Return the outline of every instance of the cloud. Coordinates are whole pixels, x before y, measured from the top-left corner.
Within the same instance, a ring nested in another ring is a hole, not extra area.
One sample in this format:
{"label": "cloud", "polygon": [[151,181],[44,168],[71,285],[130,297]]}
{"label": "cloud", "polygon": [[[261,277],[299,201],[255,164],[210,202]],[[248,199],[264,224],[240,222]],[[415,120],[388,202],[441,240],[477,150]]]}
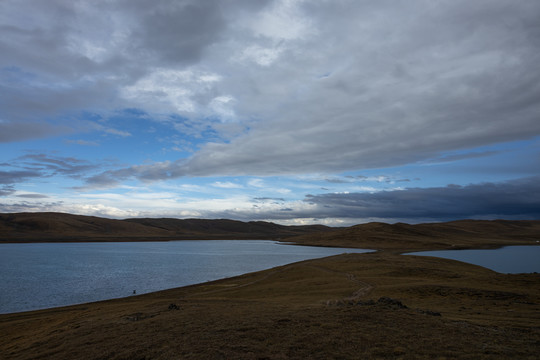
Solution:
{"label": "cloud", "polygon": [[248,185],[252,187],[258,188],[262,188],[265,187],[265,184],[263,179],[255,178],[256,179],[251,179],[248,181]]}
{"label": "cloud", "polygon": [[[34,0],[11,1],[7,0],[0,3],[0,54],[0,114],[0,135],[0,141],[18,141],[26,139],[83,131],[80,127],[73,126],[73,116],[79,117],[85,110],[107,115],[118,109],[148,105],[150,110],[156,111],[157,106],[138,102],[139,97],[128,99],[122,96],[122,89],[131,88],[158,68],[177,70],[198,62],[203,55],[205,49],[220,39],[225,25],[219,1],[162,0],[151,3],[144,1],[99,1],[91,5],[84,2],[67,2],[54,0],[44,3]],[[50,124],[52,117],[58,125]],[[154,101],[159,98],[159,94],[154,94]],[[62,121],[58,117],[68,117]],[[116,134],[126,136],[126,132]],[[177,89],[168,89],[171,93]]]}
{"label": "cloud", "polygon": [[136,0],[136,4],[130,5],[135,17],[141,21],[140,26],[135,27],[133,39],[137,39],[135,46],[137,53],[143,56],[154,55],[162,61],[174,63],[193,63],[200,59],[205,48],[218,40],[221,32],[226,25],[220,10],[219,0],[201,1],[170,1],[161,1],[158,5]]}
{"label": "cloud", "polygon": [[540,219],[540,177],[531,177],[506,182],[473,184],[465,186],[451,185],[445,187],[423,188],[410,188],[402,190],[384,191],[369,193],[326,194],[306,196],[305,201],[316,206],[321,217],[400,219],[404,221],[418,222],[425,221],[444,221],[465,218],[488,219],[504,218],[517,219]]}
{"label": "cloud", "polygon": [[222,78],[218,75],[210,72],[187,69],[178,70],[165,68],[155,68],[132,85],[121,88],[121,96],[125,99],[133,102],[151,112],[155,114],[165,113],[178,114],[189,118],[197,114],[204,115],[212,114],[205,109],[206,106],[220,108],[222,112],[226,107],[225,97],[214,97],[210,94],[212,87]]}
{"label": "cloud", "polygon": [[70,144],[74,144],[84,146],[97,146],[101,145],[99,143],[94,141],[89,141],[80,139],[78,140],[66,140],[66,143]]}
{"label": "cloud", "polygon": [[[0,142],[10,142],[92,131],[92,123],[82,119],[84,110],[94,110],[104,112],[109,107],[101,106],[107,103],[114,97],[111,93],[112,86],[107,87],[104,82],[82,81],[76,79],[62,78],[57,75],[39,73],[39,69],[35,69],[36,73],[25,76],[20,74],[21,70],[10,66],[14,64],[3,63],[4,57],[0,60],[0,131]],[[17,77],[17,82],[12,82],[6,79],[5,73],[16,73],[9,76]],[[15,65],[21,66],[21,61],[13,59]],[[49,61],[64,62],[60,59],[49,59]],[[0,40],[0,52],[3,47]],[[0,25],[0,35],[3,29]]]}
{"label": "cloud", "polygon": [[518,5],[505,0],[471,2],[466,0],[397,2],[251,1],[131,0],[79,2],[24,0],[8,0],[0,2],[0,131],[0,141],[8,142],[95,129],[128,137],[129,131],[74,123],[83,110],[107,116],[123,108],[138,108],[155,121],[168,121],[181,134],[194,137],[212,135],[211,142],[206,138],[192,157],[169,162],[135,166],[96,175],[87,182],[106,187],[132,177],[146,182],[187,176],[240,175],[259,176],[338,172],[395,166],[439,158],[446,152],[540,136],[540,70],[540,31],[537,25],[540,5],[537,1],[520,1]]}
{"label": "cloud", "polygon": [[34,170],[15,170],[13,171],[0,171],[0,184],[9,185],[21,182],[27,179],[36,177],[40,177],[42,174],[41,172]]}
{"label": "cloud", "polygon": [[0,203],[0,212],[10,213],[21,212],[65,212],[75,214],[115,218],[126,218],[131,217],[144,216],[143,212],[126,210],[112,206],[108,206],[101,204],[67,204],[61,201],[49,202],[40,202],[20,201],[22,202],[10,203]]}
{"label": "cloud", "polygon": [[167,161],[163,162],[158,162],[147,165],[137,165],[126,168],[106,171],[86,178],[85,181],[85,186],[76,188],[80,190],[100,189],[118,186],[123,181],[129,180],[134,178],[145,183],[148,183],[176,178],[180,177],[175,172],[179,167],[178,163],[181,161],[172,162]]}
{"label": "cloud", "polygon": [[[472,5],[467,1],[445,1],[436,3],[419,1],[388,4],[384,2],[364,3],[291,2],[291,8],[286,7],[287,2],[276,2],[251,17],[265,19],[257,27],[248,21],[232,24],[224,30],[237,36],[234,43],[218,40],[214,49],[225,61],[218,65],[204,55],[200,60],[220,78],[203,89],[195,87],[199,106],[211,102],[213,92],[236,99],[231,108],[239,121],[249,125],[249,130],[226,139],[205,144],[192,157],[168,164],[163,178],[189,176],[235,175],[264,176],[338,172],[403,165],[442,157],[442,153],[503,142],[529,138],[540,135],[540,102],[540,73],[537,65],[540,61],[539,31],[536,22],[540,4],[527,1],[511,7],[507,1],[478,2]],[[264,66],[235,61],[226,61],[269,46],[280,47],[275,59]],[[306,27],[317,31],[294,31],[294,36],[282,36],[279,21],[293,17]],[[191,97],[179,92],[175,103],[182,108]],[[162,89],[164,98],[174,95],[172,88]],[[240,36],[240,28],[251,30]]]}
{"label": "cloud", "polygon": [[485,157],[495,155],[499,153],[498,151],[485,151],[481,152],[474,152],[462,154],[447,155],[438,157],[433,159],[428,159],[423,163],[430,164],[437,164],[457,161],[482,157]]}
{"label": "cloud", "polygon": [[15,202],[9,203],[4,202],[0,203],[0,212],[4,213],[27,212],[57,211],[62,212],[62,210],[55,210],[60,209],[63,204],[60,202],[51,203],[47,203],[32,201],[21,201],[14,203]]}
{"label": "cloud", "polygon": [[116,135],[123,137],[127,137],[131,136],[131,133],[124,131],[123,131],[116,129],[110,128],[108,128],[104,130],[106,133]]}
{"label": "cloud", "polygon": [[212,184],[213,187],[221,188],[226,189],[234,189],[243,188],[243,186],[239,184],[230,182],[223,182],[217,181]]}
{"label": "cloud", "polygon": [[[209,143],[173,172],[190,176],[225,175],[266,175],[340,171],[401,165],[439,156],[442,152],[531,137],[540,133],[540,124],[537,120],[540,104],[534,100],[540,96],[539,74],[536,63],[540,59],[537,40],[538,30],[532,19],[540,12],[540,7],[531,3],[521,7],[509,7],[505,1],[471,5],[467,2],[442,2],[433,7],[421,2],[394,4],[390,7],[382,3],[328,7],[326,3],[301,7],[299,11],[317,25],[318,31],[301,40],[290,40],[296,47],[280,54],[280,64],[269,71],[248,71],[249,80],[240,73],[233,80],[239,85],[231,92],[239,101],[235,111],[240,114],[248,112],[262,121],[253,124],[250,131],[225,143]],[[360,34],[356,37],[341,37],[339,42],[331,39],[348,31]],[[501,25],[508,20],[513,24],[509,27]],[[324,79],[315,74],[329,73]]]}
{"label": "cloud", "polygon": [[[464,186],[452,185],[443,187],[421,188],[409,188],[400,190],[354,193],[330,193],[315,195],[307,195],[304,200],[292,200],[275,197],[253,197],[231,194],[226,197],[198,199],[180,196],[175,192],[139,192],[132,190],[122,193],[77,195],[76,199],[65,198],[60,201],[45,202],[38,194],[20,194],[29,201],[19,201],[9,198],[0,205],[0,210],[7,212],[14,211],[59,211],[110,217],[144,216],[165,217],[229,218],[245,221],[261,220],[287,224],[297,224],[320,223],[337,226],[344,226],[373,221],[418,223],[436,221],[447,221],[466,218],[477,219],[540,219],[540,177],[531,177],[496,183],[481,183]],[[13,194],[15,189],[5,188],[6,196]]]}
{"label": "cloud", "polygon": [[256,197],[252,199],[256,202],[275,202],[273,203],[285,202],[285,200],[284,198],[272,197]]}
{"label": "cloud", "polygon": [[44,137],[54,135],[69,133],[71,131],[67,127],[50,125],[52,124],[33,122],[25,122],[21,123],[5,122],[0,121],[0,143],[4,143],[20,141]]}
{"label": "cloud", "polygon": [[4,186],[0,186],[0,196],[8,196],[16,192],[13,186],[9,185],[2,185]]}
{"label": "cloud", "polygon": [[71,157],[65,157],[51,156],[44,154],[30,154],[19,157],[17,160],[27,168],[40,172],[40,176],[48,176],[59,175],[68,176],[74,178],[78,178],[90,171],[97,169],[99,167],[87,161]]}
{"label": "cloud", "polygon": [[[56,176],[66,176],[75,179],[80,179],[88,173],[101,168],[101,166],[90,163],[90,162],[72,157],[51,156],[46,154],[28,154],[19,157],[7,163],[0,164],[0,168],[6,168],[9,170],[0,170],[0,185],[4,185],[0,189],[0,196],[7,196],[15,193],[15,189],[14,185],[19,184],[32,179],[41,179]],[[36,198],[36,194],[27,195],[23,194],[20,197]]]}
{"label": "cloud", "polygon": [[43,194],[31,193],[26,193],[24,194],[17,194],[16,197],[32,199],[40,199],[49,198],[49,196]]}
{"label": "cloud", "polygon": [[355,176],[348,176],[340,177],[334,176],[325,178],[324,180],[329,183],[342,184],[361,182],[393,183],[396,182],[410,182],[410,179],[403,178],[403,179],[398,178],[391,176],[384,175],[374,176],[370,176],[359,175]]}

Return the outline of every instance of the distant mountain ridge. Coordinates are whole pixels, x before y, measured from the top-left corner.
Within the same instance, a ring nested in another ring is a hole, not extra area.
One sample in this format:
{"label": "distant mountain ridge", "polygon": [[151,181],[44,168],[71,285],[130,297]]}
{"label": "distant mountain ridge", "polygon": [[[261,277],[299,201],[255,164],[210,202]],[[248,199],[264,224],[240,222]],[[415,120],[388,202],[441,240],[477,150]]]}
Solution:
{"label": "distant mountain ridge", "polygon": [[246,222],[224,219],[134,218],[119,220],[63,213],[45,212],[47,213],[0,213],[0,242],[62,242],[194,240],[231,239],[257,239],[280,240],[306,245],[366,248],[393,251],[436,249],[451,249],[478,248],[480,243],[489,248],[512,244],[529,245],[540,245],[540,220],[509,221],[505,220],[462,220],[439,223],[408,224],[400,223],[391,224],[376,222],[356,225],[345,228],[333,228],[321,225],[287,226],[261,221]]}
{"label": "distant mountain ridge", "polygon": [[351,247],[362,247],[374,249],[396,251],[414,251],[442,249],[493,248],[510,245],[540,245],[540,220],[458,220],[449,222],[413,224],[400,223],[390,224],[375,222],[356,225],[331,232],[302,235],[288,240],[295,243],[309,245]]}
{"label": "distant mountain ridge", "polygon": [[123,241],[207,239],[278,239],[318,232],[332,231],[334,229],[321,225],[293,226],[286,226],[262,221],[246,222],[223,219],[185,219],[163,218],[135,218],[119,220],[63,213],[46,212],[42,213],[8,213],[0,214],[0,242],[71,241]]}

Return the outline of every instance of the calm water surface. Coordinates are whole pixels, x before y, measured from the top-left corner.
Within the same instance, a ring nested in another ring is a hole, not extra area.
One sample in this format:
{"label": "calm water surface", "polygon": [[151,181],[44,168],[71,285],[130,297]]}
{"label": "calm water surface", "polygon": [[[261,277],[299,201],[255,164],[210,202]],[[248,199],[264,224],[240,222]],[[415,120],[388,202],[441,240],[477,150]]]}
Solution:
{"label": "calm water surface", "polygon": [[407,255],[419,255],[432,256],[456,260],[482,266],[501,273],[527,273],[540,272],[540,246],[509,246],[498,249],[490,250],[454,250],[432,251],[409,253]]}
{"label": "calm water surface", "polygon": [[249,240],[210,240],[202,241],[88,243],[0,244],[0,314],[60,306],[130,296],[134,290],[139,294],[214,280],[269,268],[294,262],[349,252],[366,252],[371,250],[282,245],[273,241]]}

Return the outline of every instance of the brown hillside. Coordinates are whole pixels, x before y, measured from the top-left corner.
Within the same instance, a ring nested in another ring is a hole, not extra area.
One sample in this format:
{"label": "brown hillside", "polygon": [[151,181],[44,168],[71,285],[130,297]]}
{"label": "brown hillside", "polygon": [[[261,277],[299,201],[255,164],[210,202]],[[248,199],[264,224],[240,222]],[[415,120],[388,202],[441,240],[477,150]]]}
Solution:
{"label": "brown hillside", "polygon": [[152,227],[174,232],[176,234],[182,234],[186,233],[197,234],[201,233],[230,235],[235,234],[271,234],[279,237],[296,236],[300,234],[309,233],[316,231],[327,231],[332,230],[327,227],[318,225],[312,226],[284,226],[273,223],[260,221],[254,222],[243,222],[234,220],[222,219],[211,220],[203,219],[185,219],[161,218],[157,219],[153,218],[135,218],[124,220],[127,222],[141,224],[148,227]]}
{"label": "brown hillside", "polygon": [[444,223],[430,223],[411,225],[402,223],[390,224],[373,222],[375,223],[362,224],[330,232],[305,235],[287,239],[298,244],[309,245],[348,247],[367,248],[394,251],[413,251],[443,249],[488,248],[493,248],[506,245],[530,245],[540,241],[540,221],[505,221],[501,220],[491,221],[469,220],[463,220]]}
{"label": "brown hillside", "polygon": [[265,222],[245,222],[221,219],[216,220],[196,219],[174,219],[170,218],[154,219],[138,219],[116,220],[90,216],[85,216],[50,212],[48,213],[22,213],[0,214],[0,242],[35,241],[121,241],[207,239],[276,239],[316,232],[330,231],[331,228],[320,226],[286,226]]}

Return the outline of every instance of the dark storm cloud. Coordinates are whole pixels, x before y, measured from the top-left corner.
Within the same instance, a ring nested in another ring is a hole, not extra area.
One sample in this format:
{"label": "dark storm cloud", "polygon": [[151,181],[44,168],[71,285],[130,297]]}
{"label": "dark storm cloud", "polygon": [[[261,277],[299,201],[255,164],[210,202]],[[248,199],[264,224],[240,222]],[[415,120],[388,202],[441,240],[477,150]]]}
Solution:
{"label": "dark storm cloud", "polygon": [[540,177],[533,177],[499,183],[487,183],[464,186],[450,185],[446,187],[426,188],[411,188],[403,190],[387,191],[372,193],[359,193],[308,195],[304,201],[317,205],[320,212],[320,217],[371,218],[401,219],[411,221],[442,221],[460,218],[507,218],[540,219]]}

